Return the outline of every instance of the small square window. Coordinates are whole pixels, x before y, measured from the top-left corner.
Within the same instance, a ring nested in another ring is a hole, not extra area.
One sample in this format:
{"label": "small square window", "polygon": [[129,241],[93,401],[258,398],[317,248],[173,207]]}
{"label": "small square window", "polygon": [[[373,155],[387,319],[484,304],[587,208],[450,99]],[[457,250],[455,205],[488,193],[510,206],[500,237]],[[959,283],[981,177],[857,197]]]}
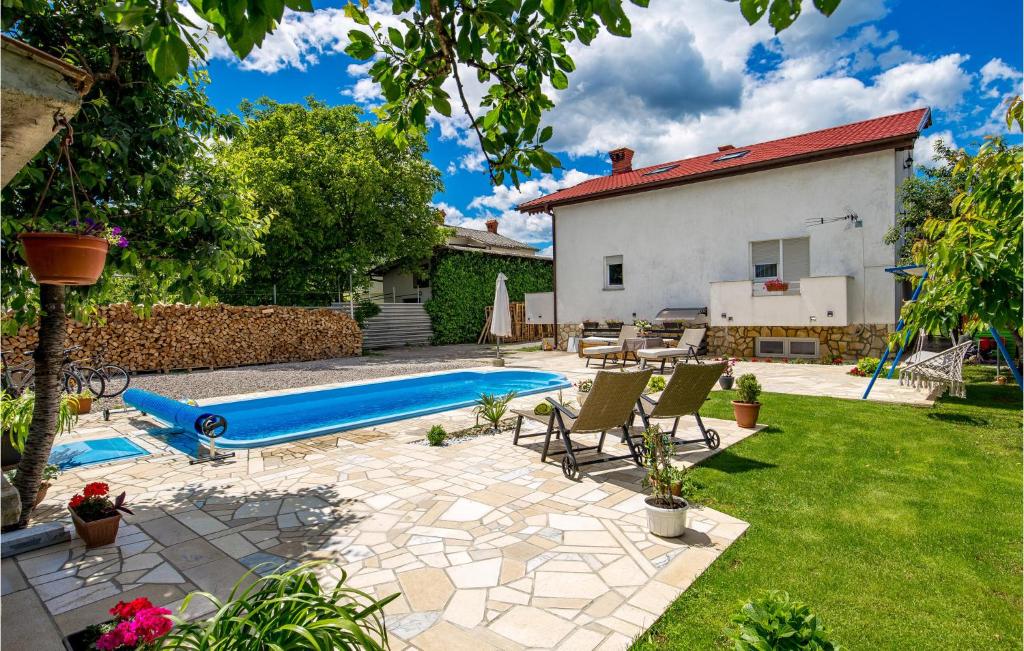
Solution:
{"label": "small square window", "polygon": [[622,288],[624,284],[623,263],[623,258],[620,254],[616,256],[609,256],[605,257],[605,270],[604,285],[606,289],[618,289]]}
{"label": "small square window", "polygon": [[778,277],[778,267],[777,263],[771,263],[767,264],[755,264],[754,268],[755,272],[755,279],[773,279]]}

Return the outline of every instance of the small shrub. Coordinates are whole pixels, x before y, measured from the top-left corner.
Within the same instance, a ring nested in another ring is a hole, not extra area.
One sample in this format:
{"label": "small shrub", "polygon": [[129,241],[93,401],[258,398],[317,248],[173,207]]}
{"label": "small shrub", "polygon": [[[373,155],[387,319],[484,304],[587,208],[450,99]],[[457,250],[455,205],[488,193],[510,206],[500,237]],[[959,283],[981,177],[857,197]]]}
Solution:
{"label": "small shrub", "polygon": [[507,411],[508,405],[516,396],[516,392],[512,391],[502,396],[485,393],[481,395],[474,410],[478,425],[481,418],[491,424],[492,428],[497,429],[501,420]]}
{"label": "small shrub", "polygon": [[744,403],[757,403],[762,389],[755,375],[749,373],[740,376],[737,381],[737,386],[736,390],[737,396],[736,401]]}
{"label": "small shrub", "polygon": [[[875,373],[880,363],[879,358],[867,357],[862,357],[857,361],[857,365],[849,371],[849,374],[861,377],[871,376]],[[887,372],[890,365],[886,365],[883,369],[883,373]]]}
{"label": "small shrub", "polygon": [[447,436],[446,430],[441,425],[434,425],[429,430],[426,437],[430,446],[442,446]]}
{"label": "small shrub", "polygon": [[[399,596],[394,594],[379,600],[364,592],[345,586],[347,572],[328,563],[307,563],[286,571],[280,568],[274,573],[258,578],[251,572],[238,581],[225,602],[206,592],[194,592],[185,597],[180,610],[185,610],[194,598],[201,597],[211,602],[213,614],[205,619],[186,621],[176,618],[176,626],[166,637],[161,648],[186,650],[215,649],[359,649],[366,651],[380,651],[389,648],[383,613],[384,607]],[[319,565],[332,570],[341,577],[334,588],[322,585],[315,570]]]}
{"label": "small shrub", "polygon": [[727,633],[734,644],[736,651],[798,650],[837,651],[841,648],[830,640],[828,633],[816,616],[805,604],[792,600],[786,592],[770,591],[747,603],[731,618],[736,627],[728,629]]}
{"label": "small shrub", "polygon": [[656,375],[652,375],[645,390],[645,393],[654,393],[664,391],[667,383],[664,376]]}
{"label": "small shrub", "polygon": [[593,385],[593,379],[587,378],[574,382],[574,385],[579,392],[588,392],[592,389]]}
{"label": "small shrub", "polygon": [[361,329],[365,328],[366,321],[380,313],[381,309],[380,305],[372,301],[364,299],[357,304],[354,310],[354,318]]}
{"label": "small shrub", "polygon": [[550,415],[553,409],[553,407],[548,402],[543,402],[536,405],[533,412],[537,415]]}

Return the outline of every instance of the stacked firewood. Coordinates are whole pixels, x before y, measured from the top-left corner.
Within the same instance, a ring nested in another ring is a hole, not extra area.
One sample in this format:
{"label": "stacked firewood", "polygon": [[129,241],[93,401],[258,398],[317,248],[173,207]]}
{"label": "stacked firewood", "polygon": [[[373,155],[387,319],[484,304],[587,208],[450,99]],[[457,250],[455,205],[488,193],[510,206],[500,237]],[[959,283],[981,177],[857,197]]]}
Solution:
{"label": "stacked firewood", "polygon": [[[69,319],[67,346],[82,346],[81,350],[74,353],[75,359],[87,360],[98,354],[106,362],[121,365],[131,371],[149,371],[227,367],[252,364],[314,360],[357,355],[361,354],[362,334],[356,322],[343,311],[272,306],[248,307],[221,305],[202,306],[179,304],[155,305],[148,316],[141,316],[133,305],[125,303],[101,307],[88,323],[79,323]],[[17,363],[27,359],[24,351],[34,348],[37,340],[36,327],[25,326],[14,336],[3,336],[2,349],[14,355],[10,361]]]}

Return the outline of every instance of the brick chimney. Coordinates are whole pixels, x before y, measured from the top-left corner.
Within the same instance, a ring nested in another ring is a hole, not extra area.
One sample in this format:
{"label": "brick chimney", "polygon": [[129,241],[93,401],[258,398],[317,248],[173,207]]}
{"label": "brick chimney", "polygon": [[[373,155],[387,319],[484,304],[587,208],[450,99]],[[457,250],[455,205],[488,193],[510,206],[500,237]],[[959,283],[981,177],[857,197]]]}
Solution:
{"label": "brick chimney", "polygon": [[612,163],[612,173],[616,175],[632,171],[632,159],[635,152],[628,148],[620,148],[608,152]]}
{"label": "brick chimney", "polygon": [[497,234],[498,232],[498,225],[499,223],[497,219],[492,219],[486,220],[485,224],[487,229],[490,233]]}
{"label": "brick chimney", "polygon": [[732,145],[722,145],[717,147],[719,152],[723,152],[731,150],[736,148]]}

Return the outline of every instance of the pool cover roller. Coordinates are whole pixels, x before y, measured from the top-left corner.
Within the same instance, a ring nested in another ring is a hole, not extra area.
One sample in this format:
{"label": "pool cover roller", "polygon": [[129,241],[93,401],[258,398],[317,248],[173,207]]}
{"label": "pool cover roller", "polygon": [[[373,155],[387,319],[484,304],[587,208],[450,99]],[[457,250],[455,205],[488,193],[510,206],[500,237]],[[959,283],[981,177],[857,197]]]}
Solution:
{"label": "pool cover roller", "polygon": [[213,438],[223,435],[227,430],[227,420],[211,412],[209,408],[192,405],[141,389],[131,388],[123,393],[123,399],[126,404],[183,430]]}

